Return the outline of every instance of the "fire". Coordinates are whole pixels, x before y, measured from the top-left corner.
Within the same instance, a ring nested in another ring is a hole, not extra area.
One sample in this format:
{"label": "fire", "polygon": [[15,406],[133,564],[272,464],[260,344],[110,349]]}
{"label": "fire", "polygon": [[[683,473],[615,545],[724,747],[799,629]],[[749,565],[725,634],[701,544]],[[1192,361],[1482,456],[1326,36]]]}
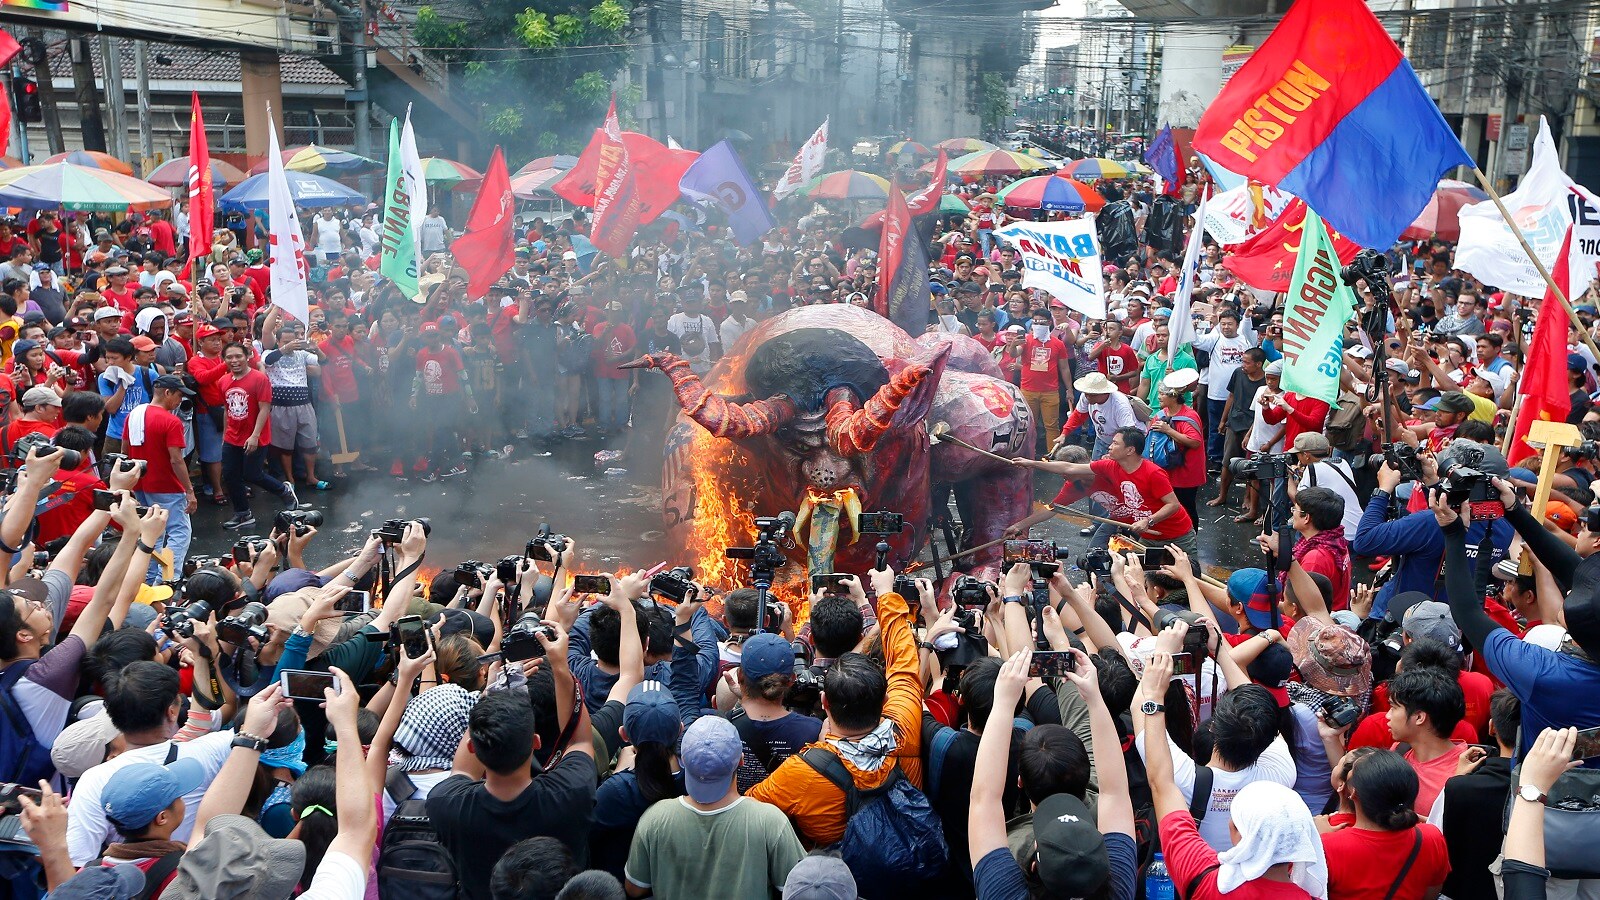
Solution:
{"label": "fire", "polygon": [[692,440],[692,468],[693,491],[690,506],[690,530],[685,549],[695,556],[692,563],[698,582],[726,590],[738,585],[743,580],[736,561],[727,559],[724,552],[728,547],[745,545],[755,534],[753,501],[741,498],[725,474],[732,475],[749,464],[735,444],[718,438],[697,425]]}

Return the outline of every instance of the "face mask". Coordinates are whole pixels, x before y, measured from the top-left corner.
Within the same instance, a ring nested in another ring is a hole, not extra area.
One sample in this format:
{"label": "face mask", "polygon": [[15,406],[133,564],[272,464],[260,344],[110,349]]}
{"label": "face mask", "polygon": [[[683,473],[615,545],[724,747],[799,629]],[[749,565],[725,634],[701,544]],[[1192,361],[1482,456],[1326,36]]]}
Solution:
{"label": "face mask", "polygon": [[1032,329],[1035,338],[1041,341],[1047,340],[1050,332],[1049,325],[1033,324]]}
{"label": "face mask", "polygon": [[958,318],[954,315],[940,315],[941,324],[945,329],[954,330],[958,325]]}

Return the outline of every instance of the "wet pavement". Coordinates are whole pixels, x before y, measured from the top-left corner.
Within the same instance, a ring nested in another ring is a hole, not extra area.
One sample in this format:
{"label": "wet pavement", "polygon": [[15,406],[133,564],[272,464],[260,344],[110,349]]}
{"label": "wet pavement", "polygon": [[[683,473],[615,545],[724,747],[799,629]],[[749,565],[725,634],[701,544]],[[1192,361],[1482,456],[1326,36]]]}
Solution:
{"label": "wet pavement", "polygon": [[[322,567],[358,550],[370,531],[386,519],[428,517],[433,526],[426,566],[449,567],[469,558],[487,562],[520,552],[542,523],[577,540],[582,568],[590,571],[649,566],[667,557],[660,513],[659,466],[620,468],[618,461],[596,463],[595,454],[604,447],[596,441],[573,441],[555,446],[550,456],[539,456],[525,443],[507,460],[473,460],[468,475],[427,483],[394,479],[385,472],[354,473],[329,492],[302,491],[302,498],[324,514],[325,521],[307,553],[307,565]],[[1206,507],[1202,501],[1199,543],[1202,566],[1228,569],[1261,564],[1252,539],[1257,529],[1231,521],[1236,509]],[[239,534],[221,527],[232,511],[201,500],[191,555],[227,555]],[[1088,537],[1080,535],[1081,524],[1057,518],[1034,528],[1033,538],[1055,541],[1078,556],[1087,548]],[[258,496],[253,504],[259,523],[243,532],[264,535],[270,532],[276,501]],[[1035,489],[1037,501],[1049,502],[1061,484],[1059,477],[1038,472]],[[1214,497],[1214,483],[1201,488],[1201,501]],[[1234,500],[1243,499],[1243,486],[1233,486]]]}

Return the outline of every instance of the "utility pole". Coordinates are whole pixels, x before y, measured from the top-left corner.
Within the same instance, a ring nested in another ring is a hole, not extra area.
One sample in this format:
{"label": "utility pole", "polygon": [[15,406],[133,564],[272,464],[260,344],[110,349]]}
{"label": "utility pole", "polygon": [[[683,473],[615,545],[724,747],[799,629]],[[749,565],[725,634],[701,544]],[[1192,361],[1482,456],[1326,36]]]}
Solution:
{"label": "utility pole", "polygon": [[[369,12],[365,0],[356,0],[356,38],[351,43],[351,62],[354,74],[353,85],[354,146],[357,155],[372,159],[371,118],[367,62],[370,37],[368,33]],[[369,173],[361,178],[362,192],[373,196],[374,176]]]}
{"label": "utility pole", "polygon": [[139,40],[135,43],[136,90],[141,157],[139,171],[140,178],[148,176],[153,171],[155,154],[152,121],[149,70],[149,41]]}
{"label": "utility pole", "polygon": [[73,74],[75,100],[80,110],[81,131],[84,149],[103,152],[107,151],[106,138],[99,100],[99,93],[96,87],[92,67],[92,49],[87,37],[73,38],[70,45]]}
{"label": "utility pole", "polygon": [[[50,155],[62,153],[65,149],[58,108],[56,93],[53,86],[53,78],[47,61],[44,66],[36,67],[36,78],[40,92],[41,108]],[[27,36],[48,46],[43,28],[31,27],[27,29]]]}
{"label": "utility pole", "polygon": [[120,40],[102,34],[99,39],[104,75],[104,91],[109,101],[110,127],[108,154],[125,161],[128,157],[126,107],[120,51]]}

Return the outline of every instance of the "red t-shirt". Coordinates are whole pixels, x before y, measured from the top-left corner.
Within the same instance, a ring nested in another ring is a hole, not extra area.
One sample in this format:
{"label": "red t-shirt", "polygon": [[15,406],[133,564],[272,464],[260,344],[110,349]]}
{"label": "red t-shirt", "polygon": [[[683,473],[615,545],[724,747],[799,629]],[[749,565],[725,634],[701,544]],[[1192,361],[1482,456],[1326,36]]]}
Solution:
{"label": "red t-shirt", "polygon": [[149,225],[153,248],[169,257],[176,255],[176,231],[170,223],[162,219],[150,220]]}
{"label": "red t-shirt", "polygon": [[0,466],[7,468],[14,468],[21,464],[12,457],[12,450],[18,441],[30,434],[37,433],[53,438],[60,426],[49,423],[19,418],[0,428],[0,461]]}
{"label": "red t-shirt", "polygon": [[322,367],[323,386],[332,397],[342,403],[353,403],[359,400],[359,393],[354,371],[355,338],[347,335],[342,342],[337,342],[332,338],[322,341],[318,348],[327,356],[327,361]]}
{"label": "red t-shirt", "polygon": [[610,360],[615,357],[621,362],[629,362],[629,356],[638,343],[632,327],[624,323],[615,324],[601,323],[595,333],[596,340],[593,352],[596,378],[623,379],[631,377],[630,371],[617,368]]}
{"label": "red t-shirt", "polygon": [[183,424],[176,415],[154,404],[147,404],[130,413],[130,418],[143,408],[145,419],[145,433],[142,445],[134,446],[125,439],[126,451],[129,456],[146,462],[145,471],[137,486],[137,490],[149,493],[164,494],[183,493],[184,489],[174,473],[169,448],[175,447],[182,451],[185,445]]}
{"label": "red t-shirt", "polygon": [[137,282],[129,281],[120,292],[108,286],[104,287],[100,292],[103,298],[109,301],[127,314],[131,315],[135,313],[138,307],[133,297],[134,290],[138,287]]}
{"label": "red t-shirt", "polygon": [[1183,448],[1183,463],[1169,472],[1170,480],[1175,488],[1189,488],[1198,487],[1206,483],[1207,477],[1204,447],[1205,439],[1198,426],[1201,419],[1196,410],[1184,405],[1171,415],[1162,412],[1159,417],[1171,420],[1183,418],[1189,421],[1176,421],[1172,423],[1175,430],[1186,437],[1201,441],[1199,446],[1192,448]]}
{"label": "red t-shirt", "polygon": [[423,393],[430,396],[437,396],[457,393],[461,391],[460,373],[464,370],[464,364],[458,352],[454,347],[447,345],[436,352],[425,346],[417,352],[417,370],[421,373],[423,381]]}
{"label": "red t-shirt", "polygon": [[[61,490],[47,500],[47,509],[35,516],[39,527],[34,543],[41,546],[51,541],[72,535],[81,523],[94,512],[94,490],[106,487],[92,466],[86,466],[76,470],[57,471],[56,479],[62,483]],[[65,497],[58,505],[48,506],[57,497]]]}
{"label": "red t-shirt", "polygon": [[[1429,889],[1441,886],[1450,870],[1447,846],[1442,833],[1433,825],[1422,823],[1411,829],[1391,832],[1351,827],[1323,833],[1321,837],[1329,873],[1328,900],[1383,900],[1387,896],[1397,900],[1421,900],[1430,894]],[[1422,837],[1420,851],[1397,891],[1390,893],[1396,879],[1416,845],[1418,831]]]}
{"label": "red t-shirt", "polygon": [[1158,824],[1160,844],[1171,881],[1182,892],[1199,877],[1194,891],[1187,900],[1309,900],[1311,895],[1294,883],[1260,878],[1249,880],[1225,895],[1217,887],[1217,852],[1199,835],[1193,818],[1185,810],[1167,814]]}
{"label": "red t-shirt", "polygon": [[[271,385],[266,375],[255,369],[248,369],[242,377],[235,378],[231,373],[224,376],[221,382],[225,415],[224,442],[230,446],[243,447],[253,431],[256,419],[263,404],[270,404],[272,393]],[[259,440],[262,447],[270,443],[270,421],[263,424]]]}
{"label": "red t-shirt", "polygon": [[1287,410],[1275,405],[1262,410],[1262,417],[1267,423],[1275,425],[1286,421],[1284,439],[1285,446],[1292,445],[1296,437],[1303,432],[1319,432],[1323,431],[1330,408],[1328,403],[1319,399],[1304,397],[1289,391],[1283,395],[1283,399],[1293,410]]}
{"label": "red t-shirt", "polygon": [[185,364],[185,372],[194,377],[199,386],[200,400],[208,407],[219,407],[223,405],[223,383],[228,377],[227,365],[219,358],[210,358],[203,355],[192,355]]}
{"label": "red t-shirt", "polygon": [[1023,390],[1033,392],[1055,392],[1060,384],[1060,363],[1069,358],[1064,344],[1054,335],[1042,343],[1030,334],[1025,338],[1022,359],[1020,386]]}
{"label": "red t-shirt", "polygon": [[[1373,708],[1380,711],[1370,714],[1361,721],[1351,733],[1347,741],[1347,749],[1354,749],[1358,747],[1372,747],[1382,749],[1389,749],[1397,745],[1388,723],[1386,711],[1389,705],[1385,686],[1379,686],[1384,693],[1380,705],[1375,695]],[[1456,726],[1451,735],[1451,740],[1470,743],[1478,742],[1478,737],[1473,727],[1467,720],[1463,719]]]}
{"label": "red t-shirt", "polygon": [[1420,817],[1428,817],[1435,801],[1444,788],[1445,782],[1456,774],[1457,762],[1469,745],[1465,743],[1455,743],[1451,750],[1437,758],[1425,763],[1416,760],[1415,750],[1410,750],[1405,753],[1405,759],[1417,773],[1419,784],[1418,796],[1414,807]]}
{"label": "red t-shirt", "polygon": [[995,348],[1001,344],[1003,340],[1002,336],[998,333],[991,336],[985,336],[980,333],[975,333],[971,337],[986,349],[985,350],[992,352]]}
{"label": "red t-shirt", "polygon": [[1116,383],[1123,393],[1131,393],[1141,370],[1141,365],[1136,353],[1127,344],[1120,344],[1117,349],[1105,351],[1098,359],[1098,370]]}
{"label": "red t-shirt", "polygon": [[[1172,484],[1164,470],[1143,459],[1133,472],[1127,472],[1115,461],[1108,459],[1091,461],[1090,466],[1096,477],[1090,489],[1091,498],[1107,510],[1107,517],[1130,523],[1151,516],[1162,507],[1164,497],[1172,493]],[[1193,531],[1193,524],[1187,512],[1180,506],[1175,513],[1155,525],[1152,534],[1161,539],[1169,541]]]}
{"label": "red t-shirt", "polygon": [[[1494,682],[1487,676],[1475,671],[1464,671],[1458,675],[1458,684],[1461,688],[1465,699],[1465,715],[1462,721],[1477,734],[1470,736],[1460,736],[1465,734],[1459,725],[1451,739],[1490,744],[1488,732],[1490,699],[1495,689]],[[1389,704],[1387,681],[1374,687],[1373,709],[1387,709]],[[1390,743],[1372,746],[1388,746],[1393,741],[1385,727],[1385,735]]]}

